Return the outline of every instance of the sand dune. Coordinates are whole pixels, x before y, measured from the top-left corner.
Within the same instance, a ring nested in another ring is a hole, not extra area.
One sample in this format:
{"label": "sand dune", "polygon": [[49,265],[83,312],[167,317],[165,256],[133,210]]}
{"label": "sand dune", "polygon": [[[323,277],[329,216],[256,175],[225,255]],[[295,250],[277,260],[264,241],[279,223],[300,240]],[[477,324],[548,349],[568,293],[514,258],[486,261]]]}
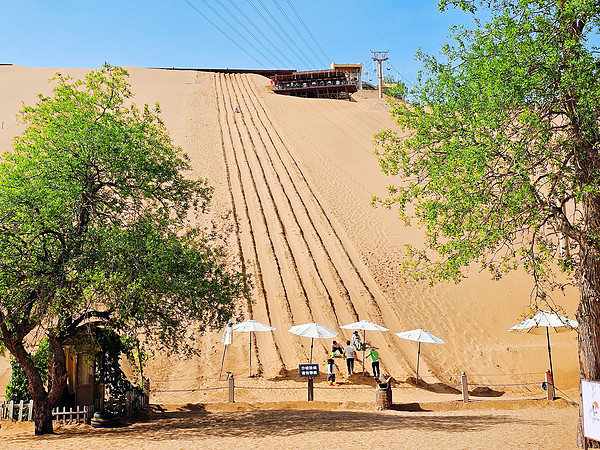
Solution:
{"label": "sand dune", "polygon": [[[385,102],[366,92],[355,94],[355,101],[292,98],[271,94],[268,80],[259,76],[129,68],[136,103],[160,101],[164,119],[176,144],[190,155],[196,176],[206,177],[216,190],[210,218],[221,221],[230,210],[237,221],[229,240],[231,254],[242,254],[244,268],[252,277],[251,303],[239,303],[239,320],[250,318],[278,327],[274,333],[257,333],[251,350],[253,374],[273,379],[294,373],[299,363],[308,361],[311,341],[288,333],[291,325],[315,321],[339,331],[343,341],[351,335],[339,326],[364,318],[388,327],[393,332],[422,327],[445,339],[446,345],[423,345],[420,372],[427,381],[450,383],[464,370],[478,381],[492,383],[539,380],[548,366],[545,337],[512,335],[505,331],[518,321],[528,302],[532,282],[525,273],[515,273],[496,283],[474,268],[467,280],[459,285],[444,284],[433,287],[403,280],[397,272],[405,243],[419,243],[422,230],[402,227],[395,212],[370,206],[371,195],[385,195],[385,186],[394,181],[381,173],[373,153],[373,134],[394,125]],[[198,337],[202,356],[189,360],[155,354],[145,372],[163,388],[195,386],[218,376],[222,353],[219,330]],[[49,93],[48,78],[57,70],[4,66],[0,68],[0,122],[0,149],[9,150],[12,137],[24,129],[13,120],[22,100],[31,105],[37,92]],[[379,348],[383,370],[401,381],[414,373],[417,344],[400,340],[391,333],[368,332],[367,339]],[[552,336],[554,367],[559,386],[570,388],[577,386],[576,332]],[[237,335],[227,353],[224,370],[248,376],[248,334]],[[575,291],[555,299],[572,318],[578,299]],[[330,340],[315,341],[315,361],[324,362]],[[0,360],[0,392],[4,391],[6,364]],[[79,78],[87,71],[79,69],[65,71]]]}

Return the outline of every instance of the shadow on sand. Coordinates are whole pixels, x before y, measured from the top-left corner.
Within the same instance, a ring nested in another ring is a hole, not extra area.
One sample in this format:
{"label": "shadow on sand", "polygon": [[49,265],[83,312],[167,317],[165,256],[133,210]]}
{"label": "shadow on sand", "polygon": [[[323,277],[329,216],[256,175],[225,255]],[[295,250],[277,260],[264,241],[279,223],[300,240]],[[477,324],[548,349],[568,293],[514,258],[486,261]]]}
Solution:
{"label": "shadow on sand", "polygon": [[[262,437],[271,435],[284,436],[300,435],[306,433],[330,431],[351,431],[359,429],[368,429],[374,432],[388,430],[403,430],[407,429],[441,431],[451,433],[461,433],[467,431],[481,431],[498,425],[523,423],[522,420],[515,419],[503,414],[475,413],[446,415],[442,413],[412,414],[408,415],[400,413],[384,414],[370,412],[314,410],[267,410],[207,412],[203,405],[188,404],[175,410],[167,411],[159,407],[149,408],[136,416],[133,423],[123,428],[98,430],[87,427],[60,429],[55,436],[34,437],[29,435],[19,435],[7,436],[3,445],[24,444],[34,438],[37,445],[45,439],[49,440],[48,445],[61,445],[57,441],[77,436],[81,437],[90,436],[96,440],[133,437],[142,438],[148,442],[155,442],[191,439],[200,440],[204,437]],[[423,411],[417,403],[393,405],[396,411]],[[542,421],[537,422],[541,425],[546,423]]]}

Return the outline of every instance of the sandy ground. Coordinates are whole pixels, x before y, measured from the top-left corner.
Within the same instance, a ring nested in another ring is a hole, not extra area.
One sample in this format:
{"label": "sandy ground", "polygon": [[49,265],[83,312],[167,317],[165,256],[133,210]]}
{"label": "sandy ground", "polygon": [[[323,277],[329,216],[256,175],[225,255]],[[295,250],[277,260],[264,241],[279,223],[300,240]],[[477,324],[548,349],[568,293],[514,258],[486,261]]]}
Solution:
{"label": "sandy ground", "polygon": [[36,438],[32,434],[30,424],[2,424],[0,430],[1,448],[56,449],[90,446],[102,448],[139,448],[146,449],[163,448],[176,449],[199,448],[387,448],[443,448],[447,449],[522,448],[566,449],[575,448],[574,440],[577,409],[563,402],[527,401],[487,401],[463,405],[456,403],[449,409],[438,403],[406,404],[394,404],[394,410],[379,412],[364,405],[335,404],[323,402],[298,402],[254,404],[192,404],[163,406],[153,405],[152,409],[137,416],[134,422],[117,429],[94,429],[87,425],[68,425],[57,428],[55,435]]}
{"label": "sandy ground", "polygon": [[[398,270],[405,243],[419,243],[423,232],[415,227],[402,227],[395,211],[370,206],[372,195],[385,196],[385,187],[395,181],[383,175],[373,154],[373,134],[394,125],[386,103],[367,91],[355,94],[353,102],[279,96],[270,92],[268,79],[255,75],[236,75],[129,68],[136,104],[160,102],[163,117],[173,139],[191,158],[194,176],[206,177],[216,190],[209,219],[230,227],[228,243],[232,255],[243,254],[243,263],[253,282],[251,304],[239,302],[236,320],[251,318],[277,327],[275,332],[255,334],[250,349],[248,333],[237,334],[226,355],[223,372],[232,371],[240,382],[270,388],[246,394],[248,402],[302,401],[301,381],[294,381],[298,363],[308,362],[311,341],[287,332],[292,325],[316,321],[339,332],[338,340],[350,339],[350,333],[339,326],[365,318],[389,328],[391,333],[367,332],[367,340],[379,348],[383,372],[402,382],[415,373],[417,344],[396,338],[392,333],[422,327],[443,338],[446,345],[422,345],[420,373],[429,385],[455,386],[462,371],[467,371],[472,388],[486,386],[514,397],[543,397],[538,390],[548,363],[545,337],[506,333],[527,308],[533,281],[524,273],[514,273],[495,283],[474,266],[464,283],[430,286],[401,279]],[[101,431],[100,443],[108,445],[171,446],[178,437],[176,447],[214,445],[221,426],[225,442],[259,442],[269,447],[307,443],[335,448],[368,444],[392,447],[414,446],[460,448],[529,446],[558,439],[568,447],[574,433],[574,409],[541,408],[532,404],[524,410],[436,412],[311,411],[303,412],[244,411],[227,414],[220,411],[173,412],[173,418],[151,425],[145,438],[132,433],[150,425],[144,423],[114,431]],[[222,349],[219,329],[197,336],[202,355],[189,359],[154,353],[144,371],[151,379],[153,403],[181,404],[225,401],[199,389],[217,388]],[[12,138],[25,128],[14,118],[22,103],[33,104],[37,92],[48,94],[52,86],[47,80],[59,69],[0,66],[0,150],[10,150]],[[578,384],[576,332],[552,336],[553,363],[558,386],[575,398]],[[370,402],[371,391],[339,391],[331,401]],[[52,439],[52,446],[61,446],[66,435],[72,447],[90,433],[70,428]],[[573,290],[554,298],[573,318],[578,298]],[[314,361],[324,364],[331,340],[315,340]],[[0,360],[0,401],[10,374],[7,357]],[[428,393],[417,389],[409,401],[420,402],[428,399]],[[370,386],[371,380],[349,379],[351,386]],[[28,447],[34,443],[18,436],[10,442]],[[342,361],[337,369],[341,382],[348,382]],[[86,69],[70,69],[62,71],[82,78]],[[125,435],[132,437],[119,445],[112,439]],[[246,377],[251,357],[253,378]],[[271,386],[284,386],[288,389],[272,390]]]}

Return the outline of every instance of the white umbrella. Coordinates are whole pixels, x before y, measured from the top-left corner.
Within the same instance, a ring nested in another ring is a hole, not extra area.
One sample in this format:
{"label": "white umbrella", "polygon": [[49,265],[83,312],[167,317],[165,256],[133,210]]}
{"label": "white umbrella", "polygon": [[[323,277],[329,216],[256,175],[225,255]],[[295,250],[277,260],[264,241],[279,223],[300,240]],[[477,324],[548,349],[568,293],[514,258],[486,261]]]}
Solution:
{"label": "white umbrella", "polygon": [[416,341],[419,343],[418,348],[418,356],[416,370],[416,381],[418,385],[418,378],[420,355],[421,342],[427,343],[442,344],[446,343],[442,339],[422,329],[415,329],[413,330],[396,333],[397,336],[403,339],[414,341]]}
{"label": "white umbrella", "polygon": [[294,334],[305,337],[311,337],[311,344],[310,363],[312,363],[312,357],[314,341],[315,338],[332,338],[338,335],[338,332],[337,332],[319,324],[314,322],[305,324],[292,326],[288,331]]}
{"label": "white umbrella", "polygon": [[365,370],[365,366],[364,361],[365,361],[366,339],[366,331],[389,331],[389,329],[371,322],[363,319],[357,322],[341,326],[340,328],[347,329],[359,330],[363,330],[363,375]]}
{"label": "white umbrella", "polygon": [[512,332],[517,332],[525,334],[529,333],[539,335],[546,334],[547,338],[548,350],[550,366],[550,371],[553,384],[556,385],[554,379],[551,355],[551,349],[549,335],[550,331],[558,333],[572,331],[578,327],[578,322],[549,311],[540,311],[532,317],[524,320],[518,324],[512,327],[507,331]]}
{"label": "white umbrella", "polygon": [[251,358],[252,350],[251,352],[252,338],[252,332],[271,331],[275,330],[275,328],[265,324],[264,324],[251,319],[233,326],[233,332],[249,332],[249,371],[251,376]]}

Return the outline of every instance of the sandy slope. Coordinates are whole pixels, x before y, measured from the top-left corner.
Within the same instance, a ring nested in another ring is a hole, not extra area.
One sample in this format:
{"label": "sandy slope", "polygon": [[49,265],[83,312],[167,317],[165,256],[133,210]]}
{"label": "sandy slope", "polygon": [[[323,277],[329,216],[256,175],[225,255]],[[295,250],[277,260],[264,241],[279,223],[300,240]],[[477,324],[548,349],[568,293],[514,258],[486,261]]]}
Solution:
{"label": "sandy slope", "polygon": [[[275,333],[258,333],[251,349],[253,373],[272,378],[293,374],[299,362],[307,362],[311,341],[288,333],[290,325],[315,321],[339,331],[343,340],[351,336],[338,326],[361,319],[377,322],[395,332],[422,326],[445,340],[447,345],[423,345],[420,371],[427,381],[453,382],[462,370],[472,374],[473,380],[490,383],[539,381],[548,364],[545,337],[507,334],[506,330],[518,321],[527,304],[533,282],[524,274],[516,273],[497,283],[475,270],[462,284],[430,286],[401,280],[397,270],[405,242],[420,242],[421,230],[401,227],[395,212],[369,206],[372,194],[385,195],[385,186],[393,181],[382,174],[372,153],[373,133],[393,126],[386,103],[367,93],[358,93],[353,102],[276,96],[268,90],[268,79],[252,75],[232,75],[130,68],[136,103],[160,101],[165,122],[176,144],[182,146],[192,160],[195,175],[207,178],[216,190],[211,217],[223,223],[229,210],[238,220],[229,241],[232,254],[241,253],[245,269],[253,276],[252,304],[239,303],[239,319],[251,318],[277,326]],[[218,331],[197,338],[203,355],[191,360],[156,355],[149,363],[147,373],[160,387],[183,389],[218,376],[222,352]],[[0,68],[0,122],[0,149],[9,150],[12,137],[23,129],[14,120],[21,101],[31,105],[37,92],[50,92],[47,80],[56,70],[4,66]],[[384,371],[402,380],[414,372],[417,347],[414,343],[398,339],[391,333],[369,332],[366,338],[379,347]],[[552,336],[555,373],[561,387],[577,386],[576,333]],[[247,377],[248,359],[248,334],[237,335],[225,358],[225,370]],[[572,317],[578,300],[575,291],[556,299]],[[314,359],[323,363],[330,340],[315,342]],[[7,364],[0,360],[0,393],[4,391]],[[68,70],[75,76],[81,76],[86,70]]]}

